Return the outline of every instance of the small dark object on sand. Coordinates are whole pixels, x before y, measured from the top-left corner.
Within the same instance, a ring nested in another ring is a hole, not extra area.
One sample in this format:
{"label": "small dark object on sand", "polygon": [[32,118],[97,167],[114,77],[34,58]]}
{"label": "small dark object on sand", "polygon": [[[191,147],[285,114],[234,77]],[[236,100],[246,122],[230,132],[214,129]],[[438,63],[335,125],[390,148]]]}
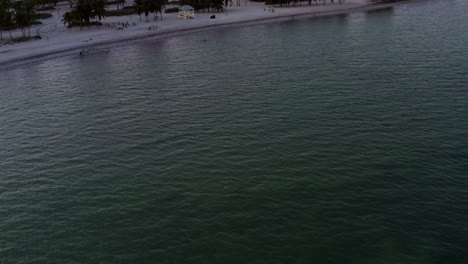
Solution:
{"label": "small dark object on sand", "polygon": [[215,19],[216,17],[217,16],[214,15],[210,16],[210,19]]}

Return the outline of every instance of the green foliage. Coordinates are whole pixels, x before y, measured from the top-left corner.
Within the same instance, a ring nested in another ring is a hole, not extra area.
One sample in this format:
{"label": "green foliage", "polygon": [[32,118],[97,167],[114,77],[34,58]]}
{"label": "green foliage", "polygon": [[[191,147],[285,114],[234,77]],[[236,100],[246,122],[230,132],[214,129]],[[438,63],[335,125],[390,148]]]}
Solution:
{"label": "green foliage", "polygon": [[37,40],[42,38],[39,36],[24,36],[22,37],[17,38],[13,38],[6,44],[12,44],[16,43],[25,42],[31,40]]}
{"label": "green foliage", "polygon": [[165,9],[165,13],[176,13],[180,10],[179,9],[178,7],[171,7],[173,8],[169,8]]}
{"label": "green foliage", "polygon": [[[13,2],[10,0],[0,0],[0,30],[4,31],[8,30],[9,31],[20,28],[24,38],[31,33],[28,29],[28,34],[26,34],[26,29],[34,25],[42,24],[43,23],[37,20],[41,19],[45,19],[53,16],[51,14],[43,13],[36,13],[34,10],[37,1],[28,0],[19,2]],[[3,34],[0,34],[0,39],[3,39]],[[9,38],[13,39],[12,38],[11,33]]]}
{"label": "green foliage", "polygon": [[71,9],[72,8],[75,6],[76,2],[76,0],[67,0],[68,3]]}
{"label": "green foliage", "polygon": [[8,30],[12,27],[14,26],[13,17],[13,16],[10,10],[11,6],[11,5],[10,1],[6,0],[0,0],[0,39],[3,39],[3,30]]}
{"label": "green foliage", "polygon": [[232,3],[232,0],[180,0],[179,2],[181,6],[184,5],[189,5],[193,7],[196,11],[203,11],[207,10],[209,12],[213,11],[214,12],[222,12],[229,3]]}
{"label": "green foliage", "polygon": [[33,15],[33,19],[35,20],[44,19],[48,19],[53,17],[52,14],[48,13],[36,13]]}
{"label": "green foliage", "polygon": [[292,1],[290,0],[266,0],[265,3],[267,5],[279,5],[281,7],[287,5],[285,6],[289,6],[290,5]]}
{"label": "green foliage", "polygon": [[150,13],[154,13],[156,15],[158,12],[161,16],[161,20],[162,18],[162,9],[164,9],[166,4],[167,0],[134,0],[134,7],[137,12],[139,15],[144,14],[147,20]]}
{"label": "green foliage", "polygon": [[6,24],[10,19],[11,11],[10,12],[11,4],[9,0],[0,0],[0,29],[4,29]]}
{"label": "green foliage", "polygon": [[209,5],[213,11],[218,12],[222,12],[224,9],[224,0],[210,0],[209,3]]}
{"label": "green foliage", "polygon": [[141,16],[141,15],[143,12],[143,0],[134,0],[134,9],[136,10],[137,14]]}
{"label": "green foliage", "polygon": [[[30,28],[34,23],[35,11],[34,12],[35,2],[32,0],[26,0],[19,2],[15,2],[12,6],[14,10],[14,16],[13,14],[14,22],[15,26],[21,28],[23,36],[24,37],[26,37],[26,28]],[[30,37],[30,31],[28,31],[29,35]]]}
{"label": "green foliage", "polygon": [[115,0],[111,1],[107,1],[106,4],[107,5],[120,4],[124,4],[125,2],[125,0]]}
{"label": "green foliage", "polygon": [[405,0],[368,0],[366,1],[370,4],[374,4],[389,3],[400,2]]}
{"label": "green foliage", "polygon": [[68,25],[68,27],[73,27],[71,26],[79,24],[79,20],[78,15],[76,10],[72,10],[68,12],[67,12],[63,15],[62,22],[66,25]]}
{"label": "green foliage", "polygon": [[126,7],[126,8],[114,10],[110,10],[106,11],[106,16],[110,17],[113,16],[126,16],[130,15],[137,14],[137,12],[134,7]]}
{"label": "green foliage", "polygon": [[106,12],[105,8],[106,4],[106,0],[77,0],[76,4],[72,10],[65,13],[63,17],[62,22],[70,27],[79,25],[80,27],[92,25],[96,25],[100,26],[100,23],[92,23],[92,20],[101,20],[106,16]]}
{"label": "green foliage", "polygon": [[48,6],[49,7],[53,7],[57,5],[58,1],[59,0],[34,0],[34,4],[37,6],[41,6],[44,7]]}

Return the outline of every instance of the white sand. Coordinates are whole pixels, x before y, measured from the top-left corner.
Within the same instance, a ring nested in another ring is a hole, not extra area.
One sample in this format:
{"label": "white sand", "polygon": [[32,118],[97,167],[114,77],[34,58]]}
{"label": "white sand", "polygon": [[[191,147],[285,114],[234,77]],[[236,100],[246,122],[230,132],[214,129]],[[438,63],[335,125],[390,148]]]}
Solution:
{"label": "white sand", "polygon": [[[68,30],[61,21],[61,15],[70,9],[66,6],[61,6],[53,12],[53,18],[44,20],[42,25],[36,26],[31,29],[31,35],[38,33],[42,36],[42,40],[35,40],[11,45],[7,44],[0,46],[0,66],[12,65],[27,61],[39,60],[46,56],[51,58],[68,54],[78,54],[80,50],[84,49],[89,52],[127,44],[130,42],[141,41],[147,38],[161,38],[202,31],[222,28],[235,25],[249,25],[280,20],[289,20],[303,17],[332,15],[377,8],[373,6],[366,6],[365,0],[346,0],[344,4],[338,5],[336,0],[334,5],[328,1],[327,5],[306,5],[290,7],[274,7],[274,12],[269,12],[269,7],[261,3],[248,2],[247,5],[237,6],[228,7],[227,13],[216,13],[216,19],[210,19],[211,13],[198,13],[196,19],[188,20],[177,19],[177,13],[163,14],[163,20],[153,21],[153,15],[149,15],[149,22],[146,22],[144,16],[140,19],[139,15],[114,17],[109,17],[101,21],[104,25],[120,22],[129,22],[131,26],[121,31],[111,27],[102,26],[99,30],[95,27],[79,29],[75,28]],[[8,32],[3,32],[5,40],[10,38]],[[15,31],[13,36],[20,36],[20,31]],[[149,30],[149,26],[158,26],[153,30]]]}

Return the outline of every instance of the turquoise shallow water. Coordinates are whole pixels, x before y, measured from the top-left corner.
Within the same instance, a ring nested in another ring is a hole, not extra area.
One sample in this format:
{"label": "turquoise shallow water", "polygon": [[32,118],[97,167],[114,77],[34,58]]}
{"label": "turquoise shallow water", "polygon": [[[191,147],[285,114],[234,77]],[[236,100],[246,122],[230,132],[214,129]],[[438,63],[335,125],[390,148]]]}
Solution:
{"label": "turquoise shallow water", "polygon": [[468,252],[468,52],[466,31],[468,0],[419,2],[381,11],[204,33],[114,49],[108,54],[93,54],[80,61],[78,56],[52,60],[0,73],[0,263],[425,263],[467,263]]}

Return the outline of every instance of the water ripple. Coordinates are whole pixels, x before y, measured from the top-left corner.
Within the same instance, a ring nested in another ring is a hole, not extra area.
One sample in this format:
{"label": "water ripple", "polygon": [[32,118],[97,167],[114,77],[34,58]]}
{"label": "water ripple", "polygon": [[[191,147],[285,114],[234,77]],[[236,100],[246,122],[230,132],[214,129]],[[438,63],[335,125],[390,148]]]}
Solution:
{"label": "water ripple", "polygon": [[399,6],[382,11],[205,33],[210,41],[201,43],[199,34],[119,48],[108,55],[96,54],[83,58],[63,58],[5,72],[0,77],[0,102],[0,263],[387,263],[466,263],[468,183],[466,177],[468,154],[467,54],[465,33],[467,1],[434,1]]}

